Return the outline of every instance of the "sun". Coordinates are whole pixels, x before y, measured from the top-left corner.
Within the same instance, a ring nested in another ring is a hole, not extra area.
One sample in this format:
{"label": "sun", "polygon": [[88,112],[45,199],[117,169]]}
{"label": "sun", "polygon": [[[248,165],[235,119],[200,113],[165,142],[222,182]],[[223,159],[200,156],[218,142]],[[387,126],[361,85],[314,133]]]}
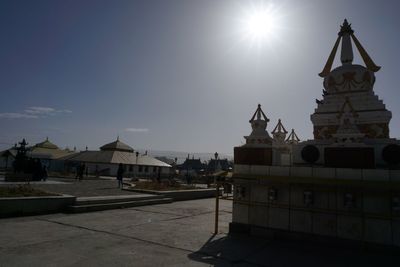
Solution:
{"label": "sun", "polygon": [[243,39],[249,41],[253,45],[255,45],[259,47],[275,38],[279,24],[278,19],[277,9],[271,4],[267,5],[263,4],[264,5],[252,5],[252,6],[242,10],[242,17],[240,20],[240,31]]}
{"label": "sun", "polygon": [[272,16],[268,11],[269,10],[259,10],[255,11],[251,14],[245,19],[245,30],[249,35],[251,38],[256,39],[263,39],[267,37],[271,32],[273,28],[274,20]]}

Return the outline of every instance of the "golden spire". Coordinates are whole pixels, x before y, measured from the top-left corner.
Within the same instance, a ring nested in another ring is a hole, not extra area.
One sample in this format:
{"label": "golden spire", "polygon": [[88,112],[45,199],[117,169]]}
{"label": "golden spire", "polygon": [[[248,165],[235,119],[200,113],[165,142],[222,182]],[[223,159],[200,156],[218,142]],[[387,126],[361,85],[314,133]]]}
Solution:
{"label": "golden spire", "polygon": [[322,71],[319,75],[321,77],[326,77],[330,73],[333,63],[334,59],[336,55],[338,46],[342,39],[342,49],[341,53],[342,53],[341,59],[343,64],[351,64],[353,58],[351,45],[351,41],[349,37],[352,39],[366,66],[368,70],[375,72],[379,71],[381,67],[376,65],[365,50],[356,37],[355,38],[354,32],[347,20],[345,19],[338,34],[338,36],[334,46]]}
{"label": "golden spire", "polygon": [[379,71],[381,67],[376,65],[365,50],[354,34],[351,34],[351,36],[366,66],[368,70],[375,72]]}
{"label": "golden spire", "polygon": [[324,77],[328,75],[330,73],[333,63],[337,50],[338,46],[340,42],[341,36],[338,36],[338,37],[332,50],[329,56],[324,68],[320,74],[319,72],[319,76],[321,77]]}

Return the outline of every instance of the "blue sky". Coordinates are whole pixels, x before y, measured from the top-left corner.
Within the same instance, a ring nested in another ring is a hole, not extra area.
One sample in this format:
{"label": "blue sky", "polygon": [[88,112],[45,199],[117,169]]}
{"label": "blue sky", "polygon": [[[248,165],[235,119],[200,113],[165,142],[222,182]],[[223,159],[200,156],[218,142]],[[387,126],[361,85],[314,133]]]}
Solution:
{"label": "blue sky", "polygon": [[400,23],[398,1],[273,1],[280,18],[275,37],[261,47],[255,47],[238,35],[238,22],[246,9],[258,1],[167,0],[125,1],[78,0],[68,1],[4,1],[0,1],[0,148],[6,148],[24,137],[31,143],[39,142],[47,137],[60,146],[96,149],[103,144],[112,141],[119,135],[121,139],[135,148],[195,152],[219,152],[231,154],[234,146],[239,145],[250,131],[249,120],[259,102],[271,121],[268,128],[271,132],[279,117],[287,129],[295,128],[301,140],[312,138],[312,125],[309,117],[316,107],[315,98],[321,98],[322,80],[317,74],[321,71],[333,45],[343,19],[348,18],[358,38],[376,63],[383,67],[376,75],[375,92],[394,115],[390,124],[392,137],[400,137],[400,117],[398,76],[400,57],[398,27]]}

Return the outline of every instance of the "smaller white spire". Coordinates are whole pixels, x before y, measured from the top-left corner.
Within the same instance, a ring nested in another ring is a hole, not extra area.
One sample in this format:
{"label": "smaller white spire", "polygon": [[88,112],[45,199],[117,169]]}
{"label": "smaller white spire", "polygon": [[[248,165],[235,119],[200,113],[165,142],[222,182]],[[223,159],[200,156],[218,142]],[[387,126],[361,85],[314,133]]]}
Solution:
{"label": "smaller white spire", "polygon": [[258,104],[257,108],[253,115],[249,121],[251,125],[252,129],[252,131],[250,135],[249,136],[245,136],[246,140],[246,144],[257,145],[261,145],[270,144],[272,141],[266,129],[268,124],[269,120],[261,108],[261,104]]}
{"label": "smaller white spire", "polygon": [[255,112],[252,117],[249,121],[251,124],[255,119],[256,117],[256,120],[266,120],[264,121],[269,122],[269,120],[266,116],[264,112],[262,111],[261,106],[259,103],[258,106]]}
{"label": "smaller white spire", "polygon": [[297,144],[300,140],[295,132],[295,131],[296,130],[292,129],[290,134],[286,140],[287,143],[292,144]]}
{"label": "smaller white spire", "polygon": [[273,138],[276,142],[280,143],[284,143],[286,137],[287,131],[283,125],[281,121],[281,119],[279,119],[277,124],[272,132]]}
{"label": "smaller white spire", "polygon": [[278,133],[282,133],[286,134],[288,133],[284,127],[281,121],[281,119],[278,119],[278,122],[276,126],[272,132],[272,134]]}
{"label": "smaller white spire", "polygon": [[252,128],[252,132],[251,135],[263,136],[266,132],[266,128],[269,121],[269,120],[263,111],[262,112],[261,106],[259,103],[258,106],[254,114],[250,120],[249,122],[250,122]]}

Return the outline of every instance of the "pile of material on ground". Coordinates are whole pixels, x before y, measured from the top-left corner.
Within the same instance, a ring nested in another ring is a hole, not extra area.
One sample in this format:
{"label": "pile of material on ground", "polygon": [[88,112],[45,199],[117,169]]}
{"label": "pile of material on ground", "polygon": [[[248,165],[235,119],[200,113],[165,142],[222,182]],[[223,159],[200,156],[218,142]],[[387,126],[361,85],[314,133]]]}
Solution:
{"label": "pile of material on ground", "polygon": [[33,187],[27,184],[23,184],[25,185],[9,186],[0,186],[0,197],[22,197],[43,196],[56,196],[60,195],[60,194],[48,192],[43,190],[33,188]]}

